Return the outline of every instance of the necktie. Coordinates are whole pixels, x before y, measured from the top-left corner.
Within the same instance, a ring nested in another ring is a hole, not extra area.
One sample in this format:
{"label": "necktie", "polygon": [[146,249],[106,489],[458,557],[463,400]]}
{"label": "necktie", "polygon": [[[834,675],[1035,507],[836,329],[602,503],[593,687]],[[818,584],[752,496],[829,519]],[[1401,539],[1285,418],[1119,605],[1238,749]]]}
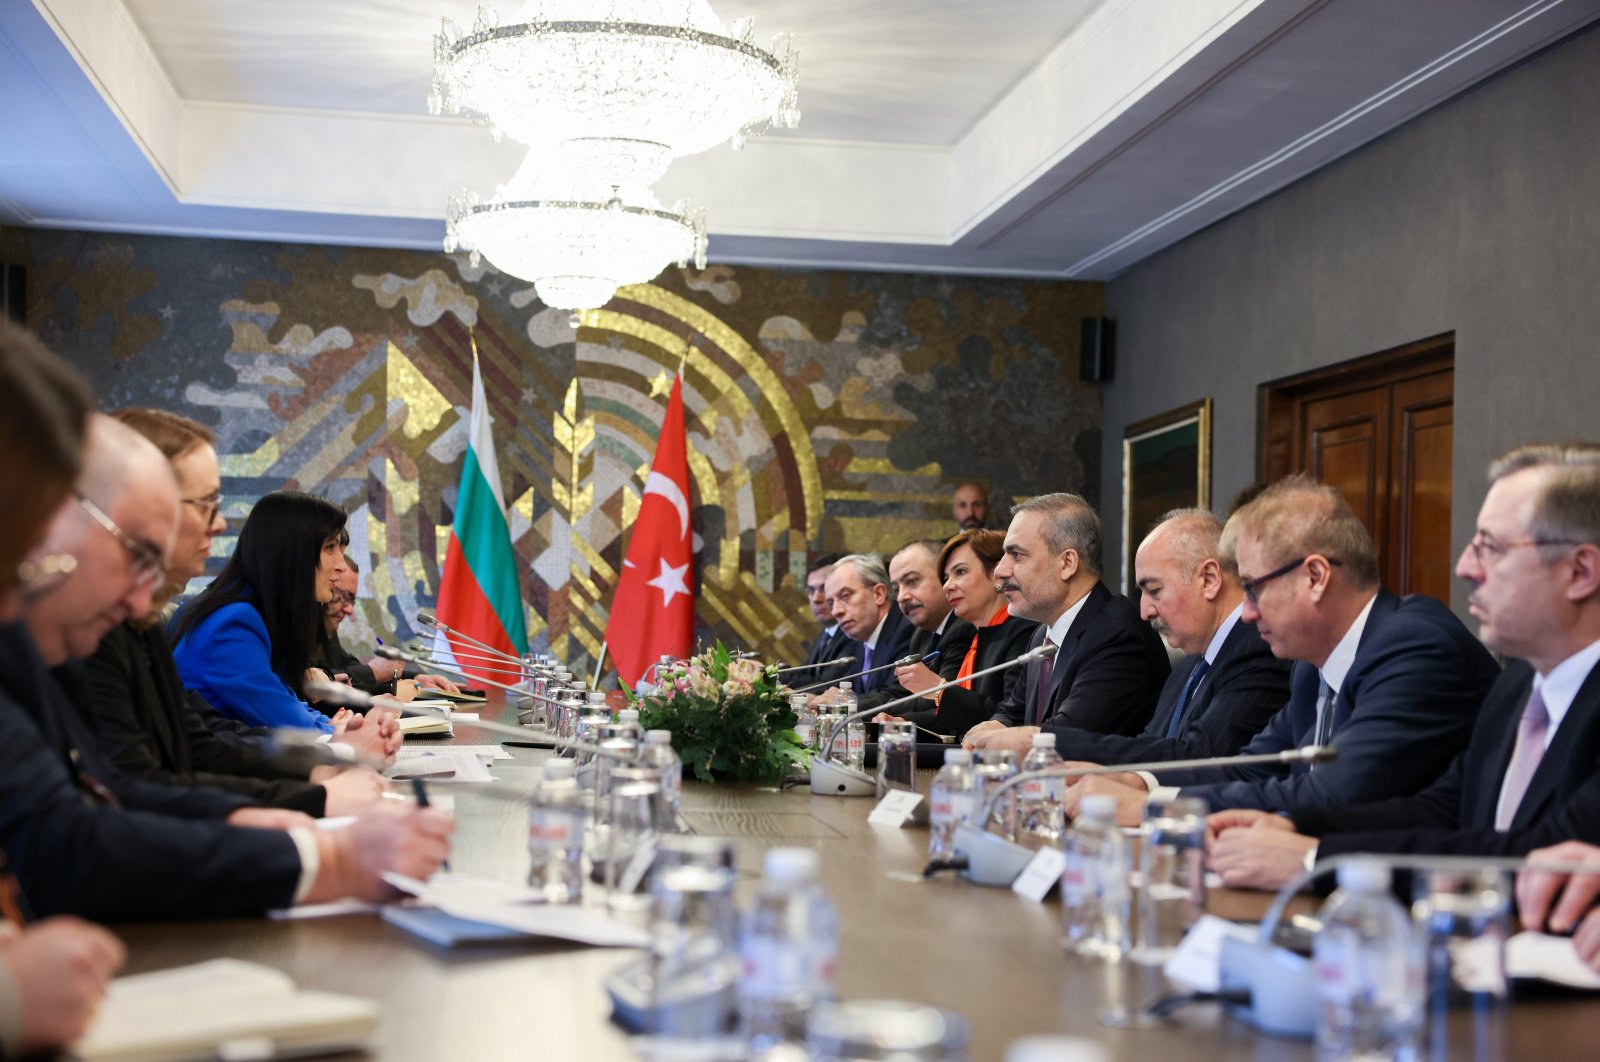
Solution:
{"label": "necktie", "polygon": [[1542,690],[1536,688],[1532,692],[1519,722],[1516,743],[1503,783],[1496,818],[1495,830],[1502,831],[1508,830],[1544,753],[1550,720],[1542,695]]}
{"label": "necktie", "polygon": [[1313,744],[1320,746],[1327,744],[1331,738],[1334,717],[1336,713],[1336,694],[1330,685],[1324,680],[1320,684],[1320,690],[1316,710],[1316,717],[1313,735]]}
{"label": "necktie", "polygon": [[[1027,725],[1040,725],[1047,714],[1051,696],[1054,654],[1043,657],[1039,664],[1038,681],[1033,705],[1031,706],[1030,719],[1026,720]],[[1046,637],[1044,644],[1058,651],[1058,647]]]}
{"label": "necktie", "polygon": [[1193,668],[1182,690],[1175,710],[1167,728],[1166,737],[1175,738],[1181,729],[1182,721],[1189,703],[1201,680],[1210,667],[1210,663],[1202,657]]}
{"label": "necktie", "polygon": [[[874,647],[864,644],[862,656],[863,672],[869,672],[873,665]],[[865,692],[870,689],[875,676],[871,674],[862,674],[859,679],[861,691]]]}

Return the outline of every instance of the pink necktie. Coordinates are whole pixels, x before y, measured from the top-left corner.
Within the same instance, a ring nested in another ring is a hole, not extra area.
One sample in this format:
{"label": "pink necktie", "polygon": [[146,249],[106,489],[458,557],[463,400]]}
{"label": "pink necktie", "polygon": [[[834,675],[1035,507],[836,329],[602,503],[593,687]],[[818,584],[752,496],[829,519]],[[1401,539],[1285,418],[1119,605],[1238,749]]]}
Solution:
{"label": "pink necktie", "polygon": [[1550,722],[1540,689],[1535,688],[1531,694],[1520,719],[1516,743],[1504,780],[1495,827],[1497,831],[1507,831],[1523,799],[1545,751],[1545,740]]}

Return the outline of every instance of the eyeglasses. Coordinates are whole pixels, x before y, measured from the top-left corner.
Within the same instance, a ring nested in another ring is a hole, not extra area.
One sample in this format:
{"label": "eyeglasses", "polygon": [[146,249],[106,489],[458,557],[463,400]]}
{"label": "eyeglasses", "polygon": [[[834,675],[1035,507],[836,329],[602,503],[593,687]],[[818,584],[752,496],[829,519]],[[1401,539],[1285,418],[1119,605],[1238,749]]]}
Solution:
{"label": "eyeglasses", "polygon": [[1573,540],[1545,539],[1532,539],[1507,543],[1495,543],[1481,531],[1470,538],[1467,544],[1477,562],[1481,565],[1485,564],[1485,554],[1491,563],[1497,561],[1509,551],[1517,548],[1559,546],[1575,546],[1584,544]]}
{"label": "eyeglasses", "polygon": [[81,508],[97,523],[113,536],[131,557],[131,571],[136,585],[149,585],[160,581],[166,570],[163,552],[152,544],[132,536],[113,521],[104,511],[82,494],[77,494],[77,500]]}
{"label": "eyeglasses", "polygon": [[184,498],[179,500],[182,504],[195,507],[199,512],[204,522],[209,525],[215,517],[220,508],[222,501],[222,495],[220,490],[199,498]]}
{"label": "eyeglasses", "polygon": [[[1271,581],[1296,570],[1310,559],[1310,557],[1301,557],[1287,563],[1276,569],[1256,578],[1242,581],[1241,588],[1252,605],[1259,605],[1259,591],[1262,586]],[[1334,558],[1322,558],[1330,565],[1336,567],[1341,566],[1341,562]]]}
{"label": "eyeglasses", "polygon": [[76,569],[77,561],[72,554],[47,554],[34,559],[26,559],[16,567],[16,580],[25,602],[31,602],[56,588]]}

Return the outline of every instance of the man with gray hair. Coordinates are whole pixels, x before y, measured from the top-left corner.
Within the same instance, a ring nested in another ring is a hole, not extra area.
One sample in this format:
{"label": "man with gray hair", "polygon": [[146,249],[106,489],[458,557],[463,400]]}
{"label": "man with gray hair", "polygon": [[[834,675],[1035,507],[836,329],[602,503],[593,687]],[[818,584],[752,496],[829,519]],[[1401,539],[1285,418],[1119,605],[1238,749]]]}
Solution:
{"label": "man with gray hair", "polygon": [[1279,659],[1294,660],[1288,702],[1241,753],[1275,753],[1309,745],[1337,745],[1338,760],[1313,768],[1307,765],[1156,771],[1154,797],[1146,777],[1131,775],[1082,779],[1075,790],[1118,794],[1119,823],[1138,824],[1146,801],[1176,794],[1203,799],[1214,810],[1233,808],[1281,811],[1297,806],[1358,803],[1413,793],[1436,780],[1466,743],[1485,694],[1499,672],[1485,648],[1441,602],[1418,594],[1401,599],[1380,587],[1376,551],[1370,535],[1336,489],[1299,474],[1274,484],[1228,519],[1220,549],[1236,558],[1245,600],[1240,619],[1253,623]]}
{"label": "man with gray hair", "polygon": [[1073,728],[1055,729],[1057,751],[1067,760],[1107,763],[1187,759],[1230,755],[1249,742],[1288,699],[1289,662],[1276,659],[1253,625],[1242,620],[1244,597],[1233,558],[1220,549],[1222,525],[1209,510],[1183,509],[1166,513],[1137,549],[1134,565],[1142,615],[1172,647],[1186,653],[1167,680],[1150,725],[1138,736],[1105,735]]}
{"label": "man with gray hair", "polygon": [[1026,664],[1025,681],[1017,683],[991,720],[969,729],[963,741],[970,747],[1028,749],[1039,730],[1072,727],[1107,734],[1137,734],[1148,724],[1172,665],[1160,640],[1129,599],[1112,593],[1101,581],[1101,534],[1099,517],[1083,498],[1069,492],[1039,496],[1015,507],[1005,540],[1004,555],[992,573],[1013,615],[1042,624],[1030,644],[1030,651],[1048,643],[1056,648],[1054,655]]}
{"label": "man with gray hair", "polygon": [[878,690],[890,684],[894,671],[882,667],[907,654],[914,627],[892,601],[889,575],[882,559],[874,553],[846,555],[836,563],[826,580],[826,594],[833,602],[833,615],[843,631],[854,643],[853,652],[857,659],[851,672],[872,671],[851,680],[858,693]]}
{"label": "man with gray hair", "polygon": [[1479,513],[1476,532],[1460,554],[1455,574],[1473,585],[1468,604],[1487,646],[1513,659],[1488,693],[1469,743],[1440,779],[1414,795],[1361,804],[1294,803],[1286,816],[1229,811],[1213,816],[1214,864],[1230,885],[1276,888],[1314,857],[1356,852],[1407,852],[1512,857],[1564,840],[1600,841],[1600,444],[1519,447],[1491,465],[1489,490]]}

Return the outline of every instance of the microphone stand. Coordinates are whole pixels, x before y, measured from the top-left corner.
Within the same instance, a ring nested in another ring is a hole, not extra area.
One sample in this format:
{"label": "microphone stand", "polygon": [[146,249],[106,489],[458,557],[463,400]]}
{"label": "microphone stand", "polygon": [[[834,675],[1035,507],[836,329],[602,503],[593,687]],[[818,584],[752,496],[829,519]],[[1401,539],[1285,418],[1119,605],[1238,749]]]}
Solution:
{"label": "microphone stand", "polygon": [[1127,772],[1241,766],[1272,763],[1276,764],[1323,763],[1337,758],[1337,749],[1332,746],[1307,746],[1274,753],[1251,754],[1173,761],[1070,767],[1065,765],[1020,773],[994,787],[979,810],[976,823],[969,821],[958,824],[954,833],[952,858],[946,862],[931,865],[925,873],[953,867],[967,880],[981,885],[1009,887],[1033,857],[1033,850],[988,832],[987,827],[998,797],[1006,790],[1025,782],[1048,777],[1075,778]]}
{"label": "microphone stand", "polygon": [[865,772],[827,760],[828,756],[838,739],[840,732],[850,723],[901,705],[924,699],[926,694],[956,686],[975,678],[1021,666],[1054,652],[1055,648],[1046,644],[1003,663],[973,673],[960,679],[944,681],[921,692],[912,694],[850,714],[840,721],[827,736],[827,740],[813,759],[810,777],[811,792],[815,795],[840,796],[873,796],[876,790],[875,778]]}
{"label": "microphone stand", "polygon": [[438,619],[434,614],[427,612],[417,612],[417,619],[420,624],[434,628],[441,632],[458,637],[504,660],[521,665],[521,659],[446,624]]}
{"label": "microphone stand", "polygon": [[777,669],[773,675],[782,675],[798,671],[811,670],[819,668],[853,664],[859,659],[854,655],[846,655],[826,661],[810,664]]}
{"label": "microphone stand", "polygon": [[808,692],[824,687],[834,686],[841,682],[849,681],[859,677],[885,670],[912,665],[925,660],[925,658],[912,655],[908,655],[897,660],[848,675],[839,676],[838,678],[826,680],[802,687],[789,689],[790,694]]}

